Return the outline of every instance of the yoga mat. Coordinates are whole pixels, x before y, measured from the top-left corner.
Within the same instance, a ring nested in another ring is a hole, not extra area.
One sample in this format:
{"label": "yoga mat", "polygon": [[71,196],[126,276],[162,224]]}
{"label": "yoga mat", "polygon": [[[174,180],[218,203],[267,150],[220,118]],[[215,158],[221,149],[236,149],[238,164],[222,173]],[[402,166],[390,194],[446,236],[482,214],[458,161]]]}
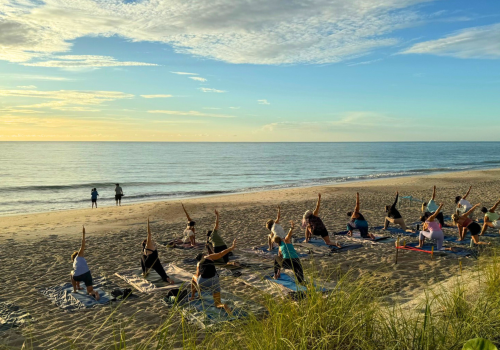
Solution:
{"label": "yoga mat", "polygon": [[161,244],[169,248],[183,249],[187,250],[196,249],[202,249],[205,247],[205,243],[199,241],[194,244],[196,245],[192,247],[190,243],[185,243],[180,239],[175,239],[177,240],[158,242]]}
{"label": "yoga mat", "polygon": [[72,311],[80,309],[84,309],[109,304],[112,298],[113,297],[101,288],[108,286],[107,290],[111,289],[109,282],[102,278],[94,278],[94,289],[100,294],[100,300],[96,301],[93,297],[89,296],[86,291],[85,285],[82,281],[81,286],[84,289],[77,292],[79,293],[73,293],[73,288],[71,283],[66,283],[58,286],[45,288],[40,289],[40,292],[56,305],[66,311]]}
{"label": "yoga mat", "polygon": [[[268,259],[274,259],[278,254],[278,247],[274,247],[271,251],[269,251],[268,246],[262,246],[260,247],[256,247],[249,249],[241,249],[243,252],[255,254],[261,257]],[[308,254],[304,253],[297,252],[300,258],[309,258]]]}
{"label": "yoga mat", "polygon": [[127,270],[114,274],[118,277],[122,279],[139,291],[143,293],[150,293],[160,291],[167,291],[171,289],[178,289],[183,284],[190,283],[193,274],[179,268],[173,264],[166,264],[164,268],[168,276],[174,280],[175,284],[169,284],[163,281],[159,275],[152,269],[146,278],[143,278],[141,268]]}
{"label": "yoga mat", "polygon": [[[231,309],[231,314],[229,314],[222,308],[216,308],[213,297],[211,293],[203,293],[194,300],[189,302],[190,294],[176,305],[181,312],[188,320],[202,328],[212,327],[223,322],[229,322],[248,317],[250,311],[255,314],[261,313],[265,310],[255,304],[244,300],[222,290],[221,297],[222,303],[227,304]],[[173,306],[167,297],[163,297],[162,302],[169,307]]]}
{"label": "yoga mat", "polygon": [[18,306],[12,303],[4,301],[0,301],[0,332],[5,331],[12,328],[19,327],[26,325],[34,321],[30,314],[22,309]]}
{"label": "yoga mat", "polygon": [[[434,249],[434,254],[454,254],[454,255],[466,257],[471,255],[471,252],[468,251],[463,249],[458,248],[456,248],[460,250],[454,251],[448,251],[450,250],[443,251]],[[432,250],[432,245],[428,244],[426,244],[421,248],[417,248],[419,249],[426,252],[431,252]],[[406,246],[415,248],[418,244],[419,243],[407,243]],[[399,248],[403,250],[405,249],[403,248]]]}

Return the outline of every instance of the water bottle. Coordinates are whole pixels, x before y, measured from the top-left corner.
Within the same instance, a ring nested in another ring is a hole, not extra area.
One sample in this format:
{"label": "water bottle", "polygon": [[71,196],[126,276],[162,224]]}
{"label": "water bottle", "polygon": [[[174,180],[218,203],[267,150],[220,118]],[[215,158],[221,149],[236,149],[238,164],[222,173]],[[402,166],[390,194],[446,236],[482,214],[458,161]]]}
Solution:
{"label": "water bottle", "polygon": [[470,244],[471,249],[472,248],[474,244],[474,242],[472,238],[471,237]]}

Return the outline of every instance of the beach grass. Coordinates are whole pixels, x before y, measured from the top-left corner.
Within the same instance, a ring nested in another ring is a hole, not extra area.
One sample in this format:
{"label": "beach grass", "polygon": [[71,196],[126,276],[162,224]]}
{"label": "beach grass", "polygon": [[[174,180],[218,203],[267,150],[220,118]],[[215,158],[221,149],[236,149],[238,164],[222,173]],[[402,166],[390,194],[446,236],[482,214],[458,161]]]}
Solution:
{"label": "beach grass", "polygon": [[[267,312],[262,318],[252,315],[245,319],[221,324],[217,327],[202,329],[189,322],[175,305],[163,324],[144,339],[128,339],[125,325],[128,320],[115,320],[113,312],[99,328],[108,327],[112,335],[108,348],[117,350],[126,349],[246,349],[250,350],[321,349],[460,349],[470,339],[481,337],[500,344],[500,256],[497,249],[493,248],[481,256],[472,272],[459,273],[450,281],[426,290],[421,299],[406,303],[390,301],[378,293],[379,287],[370,274],[358,275],[352,269],[346,273],[336,272],[332,277],[335,286],[327,292],[322,292],[313,287],[313,282],[321,283],[314,274],[307,274],[309,285],[307,292],[299,298],[285,298],[265,295],[260,299]],[[68,349],[92,349],[92,338],[83,343],[68,341]],[[25,349],[36,349],[35,342],[31,339],[25,343]]]}

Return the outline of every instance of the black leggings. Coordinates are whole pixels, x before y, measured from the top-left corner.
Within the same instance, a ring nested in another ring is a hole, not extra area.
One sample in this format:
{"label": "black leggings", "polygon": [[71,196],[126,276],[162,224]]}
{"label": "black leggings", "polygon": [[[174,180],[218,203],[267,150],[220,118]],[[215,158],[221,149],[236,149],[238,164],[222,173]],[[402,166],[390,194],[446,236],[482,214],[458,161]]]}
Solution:
{"label": "black leggings", "polygon": [[[445,226],[444,220],[444,216],[442,212],[440,212],[436,217],[442,228],[443,227]],[[427,218],[428,218],[434,213],[427,212],[423,215]]]}
{"label": "black leggings", "polygon": [[143,255],[141,261],[141,265],[143,273],[149,272],[150,268],[156,271],[163,281],[167,282],[168,276],[165,271],[159,259],[157,250],[154,251],[154,252],[149,255]]}
{"label": "black leggings", "polygon": [[275,259],[274,267],[274,271],[275,275],[281,268],[289,269],[293,270],[298,282],[302,284],[304,282],[304,278],[303,269],[299,258],[288,259],[284,259],[282,260],[282,264],[280,266],[280,262],[281,258],[277,257]]}

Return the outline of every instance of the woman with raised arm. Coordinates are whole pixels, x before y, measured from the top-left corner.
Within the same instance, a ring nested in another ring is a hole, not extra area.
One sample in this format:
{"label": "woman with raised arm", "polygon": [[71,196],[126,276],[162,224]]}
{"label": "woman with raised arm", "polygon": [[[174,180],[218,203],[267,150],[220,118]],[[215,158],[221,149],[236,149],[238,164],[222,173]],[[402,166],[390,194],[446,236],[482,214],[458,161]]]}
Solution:
{"label": "woman with raised arm", "polygon": [[[437,211],[438,207],[438,206],[435,201],[436,193],[436,186],[433,186],[433,193],[431,198],[428,203],[423,203],[422,206],[422,212],[426,218],[428,218]],[[436,218],[441,226],[442,227],[446,226],[445,225],[444,220],[444,216],[442,212],[439,212]]]}
{"label": "woman with raised arm", "polygon": [[458,195],[455,199],[455,203],[457,204],[457,208],[459,212],[464,213],[470,210],[472,207],[471,203],[467,200],[466,199],[470,193],[472,186],[470,186],[468,190],[464,196],[463,197],[459,196]]}
{"label": "woman with raised arm", "polygon": [[195,241],[195,223],[190,217],[183,204],[181,203],[182,207],[187,219],[187,226],[183,233],[184,235],[183,242],[185,243],[189,243],[192,245],[190,246],[195,246],[196,242]]}
{"label": "woman with raised arm", "polygon": [[[219,233],[219,211],[215,210],[216,219],[215,224],[213,230],[207,231],[207,249],[209,254],[216,253],[220,253],[228,248],[224,241]],[[239,265],[235,263],[229,262],[229,254],[225,254],[220,261],[226,263],[226,264]]]}
{"label": "woman with raised arm", "polygon": [[143,273],[143,277],[147,277],[151,269],[155,270],[164,282],[168,283],[173,284],[174,282],[166,273],[159,259],[158,254],[157,247],[152,238],[150,226],[149,217],[148,216],[147,223],[147,238],[142,243],[142,252],[141,265]]}
{"label": "woman with raised arm", "polygon": [[488,210],[485,206],[480,210],[485,214],[484,217],[484,224],[482,228],[480,236],[481,235],[483,235],[488,227],[494,228],[496,229],[500,229],[500,216],[496,211],[497,208],[500,203],[500,201],[498,201],[495,205]]}
{"label": "woman with raised arm", "polygon": [[279,258],[277,257],[275,258],[274,267],[274,278],[277,279],[280,277],[280,273],[282,268],[291,269],[294,273],[297,280],[299,284],[304,284],[304,275],[303,270],[298,253],[296,251],[291,241],[292,234],[294,227],[294,222],[290,220],[291,226],[288,233],[284,239],[283,239],[278,236],[274,237],[274,241],[279,247]]}
{"label": "woman with raised arm", "polygon": [[392,206],[385,206],[386,215],[384,225],[384,229],[385,231],[388,227],[390,223],[391,223],[399,225],[402,229],[406,231],[407,227],[403,218],[399,211],[396,207],[398,202],[399,197],[399,193],[397,190],[395,200]]}
{"label": "woman with raised arm", "polygon": [[329,234],[323,222],[319,216],[319,213],[321,201],[321,194],[319,193],[316,207],[314,211],[307,210],[304,215],[302,221],[302,226],[305,230],[305,242],[309,241],[312,235],[320,236],[324,240],[327,245],[340,247],[340,245],[331,241],[329,237]]}
{"label": "woman with raised arm", "polygon": [[424,222],[423,226],[423,230],[419,232],[419,244],[416,248],[422,248],[425,242],[425,238],[432,239],[436,241],[437,250],[451,250],[451,248],[443,248],[444,238],[444,234],[439,223],[435,221],[441,210],[443,206],[442,202],[434,213],[428,217],[424,215],[421,217],[421,221]]}
{"label": "woman with raised arm", "polygon": [[222,252],[204,255],[202,252],[196,258],[199,262],[197,265],[197,270],[191,282],[191,295],[190,300],[194,300],[198,290],[200,294],[204,291],[210,291],[212,293],[216,308],[224,308],[228,314],[232,312],[229,307],[221,302],[221,291],[218,273],[214,263],[217,260],[221,259],[236,248],[236,240],[234,240],[231,247],[222,251]]}
{"label": "woman with raised arm", "polygon": [[84,257],[86,241],[85,238],[85,228],[83,225],[82,230],[82,239],[81,246],[79,251],[75,251],[71,256],[73,263],[73,270],[71,274],[71,281],[73,288],[73,293],[78,293],[78,289],[79,290],[83,289],[80,286],[80,282],[84,282],[87,290],[87,294],[98,300],[100,299],[99,293],[93,289],[93,281],[91,273],[86,261]]}
{"label": "woman with raised arm", "polygon": [[271,232],[268,236],[268,240],[269,250],[273,250],[274,241],[274,237],[279,237],[283,240],[285,238],[286,234],[283,228],[279,223],[281,215],[280,205],[278,205],[278,209],[277,218],[274,220],[271,219],[266,222],[266,228]]}
{"label": "woman with raised arm", "polygon": [[464,240],[467,230],[469,230],[472,238],[475,244],[491,244],[486,242],[479,242],[479,236],[481,232],[481,227],[478,223],[474,221],[469,217],[472,213],[480,204],[477,204],[469,210],[463,214],[456,213],[452,215],[452,220],[456,225],[458,229],[459,233],[459,239],[460,241]]}
{"label": "woman with raised arm", "polygon": [[368,238],[375,239],[374,235],[368,232],[368,227],[369,229],[368,223],[364,217],[360,212],[360,203],[359,194],[357,191],[356,196],[356,205],[353,213],[348,211],[347,216],[351,218],[351,219],[347,224],[348,233],[351,237],[354,229],[359,230],[362,238]]}

